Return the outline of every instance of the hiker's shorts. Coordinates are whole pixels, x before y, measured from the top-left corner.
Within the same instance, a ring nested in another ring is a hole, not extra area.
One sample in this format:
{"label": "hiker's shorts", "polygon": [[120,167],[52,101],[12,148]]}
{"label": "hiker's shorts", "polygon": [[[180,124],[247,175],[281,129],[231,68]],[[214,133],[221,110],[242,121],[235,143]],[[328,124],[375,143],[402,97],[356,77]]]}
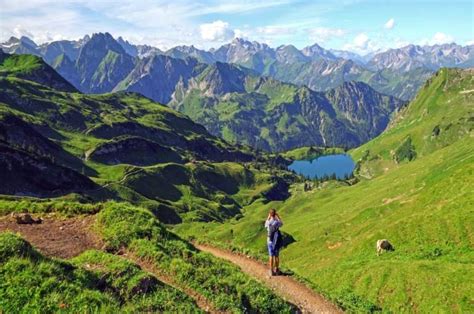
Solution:
{"label": "hiker's shorts", "polygon": [[270,241],[267,241],[267,244],[269,256],[273,256],[278,257],[279,255],[279,248]]}

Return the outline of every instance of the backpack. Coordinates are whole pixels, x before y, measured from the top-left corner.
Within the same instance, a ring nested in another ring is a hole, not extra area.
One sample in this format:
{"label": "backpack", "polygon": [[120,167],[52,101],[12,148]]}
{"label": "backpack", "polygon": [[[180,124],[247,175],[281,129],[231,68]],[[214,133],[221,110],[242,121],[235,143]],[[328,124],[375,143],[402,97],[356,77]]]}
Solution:
{"label": "backpack", "polygon": [[273,241],[274,237],[277,236],[276,244],[275,245],[275,249],[280,249],[283,245],[283,239],[281,231],[278,229],[277,229],[271,233],[270,236],[271,241]]}

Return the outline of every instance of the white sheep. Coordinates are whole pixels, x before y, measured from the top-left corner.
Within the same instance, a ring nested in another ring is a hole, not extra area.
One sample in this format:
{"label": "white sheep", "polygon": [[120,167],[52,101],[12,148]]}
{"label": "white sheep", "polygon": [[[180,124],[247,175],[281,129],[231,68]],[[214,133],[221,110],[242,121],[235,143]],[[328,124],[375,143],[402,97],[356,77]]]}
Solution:
{"label": "white sheep", "polygon": [[380,239],[382,240],[378,240],[376,245],[377,255],[381,255],[379,254],[383,252],[381,251],[393,251],[394,249],[393,245],[386,239]]}

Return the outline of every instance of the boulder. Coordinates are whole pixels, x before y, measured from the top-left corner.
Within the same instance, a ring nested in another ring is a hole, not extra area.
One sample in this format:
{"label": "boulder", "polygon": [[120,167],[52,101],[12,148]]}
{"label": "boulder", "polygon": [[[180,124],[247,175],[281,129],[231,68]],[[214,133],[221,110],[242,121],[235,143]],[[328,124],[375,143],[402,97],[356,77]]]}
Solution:
{"label": "boulder", "polygon": [[42,219],[41,218],[35,219],[29,214],[27,213],[24,213],[20,214],[16,214],[12,215],[16,221],[17,224],[40,224],[42,223]]}

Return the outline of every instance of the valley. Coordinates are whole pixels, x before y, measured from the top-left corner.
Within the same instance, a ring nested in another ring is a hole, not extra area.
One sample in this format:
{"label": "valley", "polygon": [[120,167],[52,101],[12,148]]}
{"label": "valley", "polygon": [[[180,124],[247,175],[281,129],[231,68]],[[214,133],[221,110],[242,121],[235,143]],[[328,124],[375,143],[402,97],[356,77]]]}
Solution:
{"label": "valley", "polygon": [[[233,248],[261,258],[265,255],[263,220],[269,207],[276,208],[285,222],[283,229],[294,241],[283,250],[284,263],[298,275],[310,280],[313,287],[341,303],[351,311],[374,311],[379,306],[386,310],[407,312],[416,307],[421,313],[433,308],[447,311],[468,312],[472,310],[470,283],[464,278],[474,278],[472,230],[474,223],[472,212],[474,201],[472,192],[474,164],[474,148],[472,144],[473,118],[473,99],[462,92],[474,84],[472,70],[454,70],[442,69],[426,85],[418,95],[395,120],[392,126],[380,136],[349,153],[357,162],[356,172],[362,181],[352,186],[336,185],[319,186],[310,191],[304,191],[301,183],[292,186],[291,197],[284,201],[267,203],[257,202],[245,208],[244,218],[230,220],[224,224],[214,223],[209,224],[193,223],[176,226],[178,234],[229,248]],[[417,156],[413,159],[395,158],[403,139],[410,137]],[[375,255],[375,241],[387,237],[395,246],[395,251],[379,256]],[[438,126],[440,132],[432,132]]]}
{"label": "valley", "polygon": [[[38,44],[26,36],[12,37],[0,46],[0,313],[33,312],[293,313],[393,313],[474,313],[474,144],[474,46],[451,43],[412,44],[362,55],[351,51],[323,48],[317,43],[300,48],[286,44],[275,47],[237,37],[207,50],[184,44],[162,49],[113,37],[110,33],[95,33],[76,40],[52,40]],[[281,217],[281,269],[269,271],[265,218],[273,207]],[[381,239],[391,242],[393,250],[377,250]]]}

